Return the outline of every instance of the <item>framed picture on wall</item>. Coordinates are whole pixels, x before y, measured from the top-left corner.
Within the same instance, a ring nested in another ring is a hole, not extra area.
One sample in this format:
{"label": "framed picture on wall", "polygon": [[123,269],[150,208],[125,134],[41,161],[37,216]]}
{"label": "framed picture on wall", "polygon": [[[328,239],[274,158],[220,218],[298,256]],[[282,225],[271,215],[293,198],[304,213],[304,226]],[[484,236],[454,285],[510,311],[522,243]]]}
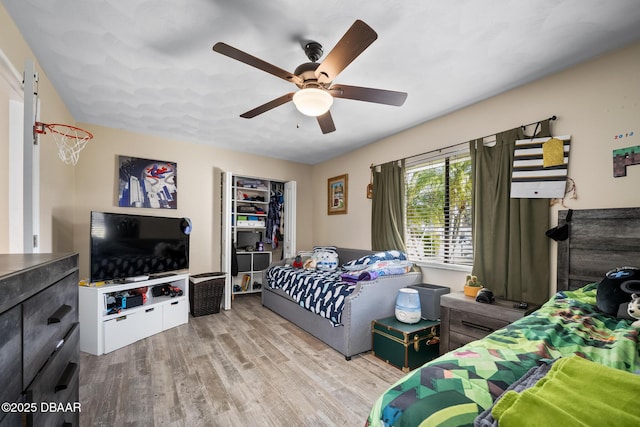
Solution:
{"label": "framed picture on wall", "polygon": [[348,174],[345,174],[328,179],[328,215],[337,214],[346,214],[348,206]]}
{"label": "framed picture on wall", "polygon": [[118,171],[119,175],[118,190],[118,206],[123,207],[158,208],[163,209],[177,209],[177,164],[173,162],[146,159],[119,155],[118,160]]}

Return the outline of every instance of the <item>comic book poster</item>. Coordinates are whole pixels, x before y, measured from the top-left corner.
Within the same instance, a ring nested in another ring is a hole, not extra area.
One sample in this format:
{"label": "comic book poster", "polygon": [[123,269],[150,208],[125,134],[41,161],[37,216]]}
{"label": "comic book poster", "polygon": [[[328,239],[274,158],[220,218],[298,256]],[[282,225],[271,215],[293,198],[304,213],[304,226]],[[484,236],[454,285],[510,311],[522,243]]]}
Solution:
{"label": "comic book poster", "polygon": [[154,160],[124,156],[118,156],[119,167],[118,206],[123,207],[157,208],[164,209],[177,209],[177,164],[173,162]]}

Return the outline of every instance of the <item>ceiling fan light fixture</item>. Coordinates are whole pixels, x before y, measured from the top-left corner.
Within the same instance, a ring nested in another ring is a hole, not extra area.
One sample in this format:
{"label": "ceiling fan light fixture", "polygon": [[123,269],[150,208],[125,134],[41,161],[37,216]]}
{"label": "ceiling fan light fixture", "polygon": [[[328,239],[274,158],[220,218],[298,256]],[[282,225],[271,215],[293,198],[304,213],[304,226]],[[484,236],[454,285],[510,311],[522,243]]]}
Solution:
{"label": "ceiling fan light fixture", "polygon": [[303,114],[315,117],[325,114],[329,109],[333,103],[333,96],[326,91],[318,88],[302,88],[293,95],[293,101],[297,109]]}

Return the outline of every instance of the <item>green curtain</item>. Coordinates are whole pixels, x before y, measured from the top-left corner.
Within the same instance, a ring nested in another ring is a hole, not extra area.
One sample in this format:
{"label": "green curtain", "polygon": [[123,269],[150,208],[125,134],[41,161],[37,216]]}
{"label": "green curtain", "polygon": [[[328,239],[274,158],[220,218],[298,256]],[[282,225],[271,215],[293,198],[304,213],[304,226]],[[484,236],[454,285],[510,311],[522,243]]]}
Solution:
{"label": "green curtain", "polygon": [[[472,204],[472,218],[474,261],[472,274],[477,275],[484,285],[493,291],[496,296],[512,300],[542,303],[548,300],[549,294],[550,267],[549,242],[544,232],[549,228],[549,199],[510,199],[510,190],[515,144],[515,140],[527,138],[520,127],[496,134],[496,144],[492,147],[483,145],[482,140],[470,141],[473,183]],[[550,136],[549,121],[540,122],[541,130],[534,136],[539,137]]]}
{"label": "green curtain", "polygon": [[373,168],[372,226],[371,230],[372,242],[372,250],[379,251],[395,249],[405,251],[404,234],[405,182],[405,170],[404,161],[394,161]]}

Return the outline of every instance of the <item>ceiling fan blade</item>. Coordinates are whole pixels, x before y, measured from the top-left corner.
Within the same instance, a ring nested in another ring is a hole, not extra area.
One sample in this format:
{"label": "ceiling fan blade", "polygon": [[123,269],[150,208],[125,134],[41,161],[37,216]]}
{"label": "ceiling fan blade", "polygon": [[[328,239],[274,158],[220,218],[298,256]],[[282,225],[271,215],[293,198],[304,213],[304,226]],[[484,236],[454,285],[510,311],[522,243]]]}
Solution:
{"label": "ceiling fan blade", "polygon": [[377,33],[368,25],[360,20],[356,20],[334,47],[315,71],[315,74],[319,82],[327,84],[334,80],[338,74],[342,71],[358,56],[370,45],[377,39]]}
{"label": "ceiling fan blade", "polygon": [[336,130],[330,111],[328,111],[324,114],[316,117],[319,124],[323,134],[326,134],[332,132]]}
{"label": "ceiling fan blade", "polygon": [[355,86],[351,86],[338,84],[330,87],[329,91],[331,95],[337,98],[351,99],[356,100],[398,106],[402,106],[407,97],[407,93],[394,91]]}
{"label": "ceiling fan blade", "polygon": [[247,118],[252,118],[270,110],[286,103],[292,100],[294,92],[288,93],[280,97],[266,103],[260,106],[255,108],[240,115],[240,117]]}
{"label": "ceiling fan blade", "polygon": [[293,74],[287,71],[249,54],[224,43],[218,42],[213,46],[213,50],[219,53],[259,69],[275,76],[294,83],[302,83],[301,79]]}

